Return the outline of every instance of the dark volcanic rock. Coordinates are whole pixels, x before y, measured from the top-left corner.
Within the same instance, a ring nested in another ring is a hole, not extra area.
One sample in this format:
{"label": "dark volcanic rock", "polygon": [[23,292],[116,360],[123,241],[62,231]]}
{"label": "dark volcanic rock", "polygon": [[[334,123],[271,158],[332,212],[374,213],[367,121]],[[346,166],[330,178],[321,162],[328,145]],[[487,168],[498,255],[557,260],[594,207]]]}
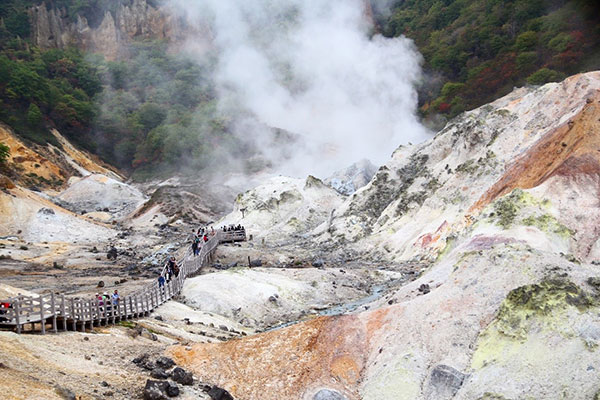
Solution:
{"label": "dark volcanic rock", "polygon": [[430,292],[430,288],[428,284],[421,284],[418,289],[420,293],[426,294]]}
{"label": "dark volcanic rock", "polygon": [[162,356],[163,357],[159,357],[156,361],[156,366],[160,368],[166,369],[170,368],[175,365],[175,363],[171,358]]}
{"label": "dark volcanic rock", "polygon": [[229,392],[223,389],[216,386],[213,386],[208,392],[208,394],[211,398],[213,400],[234,400],[234,399]]}
{"label": "dark volcanic rock", "polygon": [[163,369],[159,368],[154,368],[151,372],[151,377],[152,377],[156,379],[167,379],[169,376]]}
{"label": "dark volcanic rock", "polygon": [[175,397],[179,395],[180,394],[180,390],[178,386],[175,383],[171,382],[167,382],[167,385],[165,391],[168,397]]}
{"label": "dark volcanic rock", "polygon": [[172,378],[174,381],[183,385],[192,385],[193,383],[193,374],[190,372],[186,372],[183,368],[177,367],[172,371]]}
{"label": "dark volcanic rock", "polygon": [[116,248],[112,247],[111,247],[109,251],[107,253],[107,258],[110,259],[115,259],[116,261],[118,253]]}
{"label": "dark volcanic rock", "polygon": [[167,394],[166,392],[168,384],[166,381],[161,381],[147,380],[146,384],[144,388],[143,396],[144,400],[163,400],[167,399]]}

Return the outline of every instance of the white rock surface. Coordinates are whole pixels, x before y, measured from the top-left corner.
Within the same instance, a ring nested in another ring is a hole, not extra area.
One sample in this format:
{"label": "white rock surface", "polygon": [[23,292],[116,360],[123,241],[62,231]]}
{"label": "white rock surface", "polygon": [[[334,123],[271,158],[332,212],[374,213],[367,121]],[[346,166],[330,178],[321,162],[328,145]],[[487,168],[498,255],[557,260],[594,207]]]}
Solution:
{"label": "white rock surface", "polygon": [[126,216],[132,212],[146,200],[145,196],[136,188],[101,174],[92,174],[76,181],[72,184],[58,196],[59,199],[67,202],[79,209],[89,211],[101,211],[106,208],[113,214],[115,218],[121,218]]}
{"label": "white rock surface", "polygon": [[277,176],[269,179],[263,184],[238,196],[234,206],[234,211],[215,224],[216,226],[241,224],[245,226],[248,234],[252,234],[256,238],[266,238],[273,241],[286,240],[295,235],[305,233],[327,221],[332,211],[342,203],[343,196],[316,178],[309,176],[306,180]]}

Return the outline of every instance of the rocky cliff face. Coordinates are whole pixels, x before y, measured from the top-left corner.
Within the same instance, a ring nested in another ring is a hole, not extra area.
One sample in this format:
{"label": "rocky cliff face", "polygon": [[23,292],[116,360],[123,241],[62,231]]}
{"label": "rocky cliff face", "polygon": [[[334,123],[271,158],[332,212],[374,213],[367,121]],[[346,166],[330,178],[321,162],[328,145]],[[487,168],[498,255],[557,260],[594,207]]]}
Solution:
{"label": "rocky cliff face", "polygon": [[32,39],[34,44],[42,48],[63,48],[69,45],[74,45],[90,52],[103,53],[108,59],[114,59],[123,53],[124,44],[135,38],[144,38],[165,39],[173,41],[180,37],[180,33],[183,25],[181,21],[175,21],[176,17],[166,10],[152,7],[144,0],[134,0],[128,5],[120,5],[114,14],[106,12],[98,27],[91,27],[85,17],[78,15],[75,22],[67,18],[65,11],[54,8],[48,9],[45,3],[31,8],[29,14],[32,26]]}
{"label": "rocky cliff face", "polygon": [[333,211],[333,216],[312,231],[313,241],[324,246],[360,250],[365,257],[386,262],[426,261],[430,265],[419,278],[371,304],[368,311],[335,317],[324,317],[284,329],[221,344],[198,344],[191,348],[173,347],[170,354],[189,367],[203,380],[219,384],[241,399],[299,398],[308,400],[337,399],[515,399],[519,398],[588,399],[600,396],[600,383],[594,377],[600,366],[597,350],[600,340],[600,274],[599,263],[600,177],[600,72],[592,72],[538,88],[522,88],[495,102],[457,117],[431,140],[416,146],[400,147],[369,183]]}

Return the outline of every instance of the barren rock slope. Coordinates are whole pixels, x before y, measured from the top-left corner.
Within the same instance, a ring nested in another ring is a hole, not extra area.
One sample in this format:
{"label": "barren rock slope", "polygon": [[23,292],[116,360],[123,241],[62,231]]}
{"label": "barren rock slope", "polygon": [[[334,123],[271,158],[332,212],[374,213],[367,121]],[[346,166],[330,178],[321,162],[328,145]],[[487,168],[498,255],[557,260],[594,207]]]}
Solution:
{"label": "barren rock slope", "polygon": [[600,178],[600,72],[592,72],[538,88],[522,88],[495,102],[457,117],[433,139],[420,145],[400,148],[367,186],[355,193],[313,232],[313,241],[323,246],[359,249],[366,258],[395,262],[423,260],[431,265],[418,279],[382,299],[362,313],[318,319],[273,332],[220,344],[197,344],[190,350],[174,346],[170,351],[177,361],[190,367],[201,379],[219,384],[240,399],[278,399],[282,398],[321,399],[543,399],[591,399],[600,393],[598,345],[600,341],[600,271],[597,265],[600,206],[598,198]]}

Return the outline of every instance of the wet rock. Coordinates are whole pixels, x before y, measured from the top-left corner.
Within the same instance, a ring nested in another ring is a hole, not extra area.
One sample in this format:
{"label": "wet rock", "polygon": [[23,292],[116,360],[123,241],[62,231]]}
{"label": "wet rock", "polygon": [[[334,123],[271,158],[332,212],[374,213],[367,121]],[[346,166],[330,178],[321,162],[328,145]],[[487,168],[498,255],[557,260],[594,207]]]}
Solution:
{"label": "wet rock", "polygon": [[98,253],[98,250],[96,246],[94,246],[91,250],[92,253]]}
{"label": "wet rock", "polygon": [[55,213],[53,209],[47,208],[43,207],[45,208],[41,208],[38,210],[38,214],[49,215],[55,215]]}
{"label": "wet rock", "polygon": [[234,399],[229,392],[224,389],[220,388],[216,386],[212,386],[208,392],[208,394],[212,400],[234,400]]}
{"label": "wet rock", "polygon": [[254,260],[250,261],[250,267],[261,267],[262,265],[262,260],[258,259],[256,260]]}
{"label": "wet rock", "polygon": [[449,366],[440,364],[432,370],[428,385],[426,398],[431,399],[451,399],[455,395],[462,385],[467,376],[459,371]]}
{"label": "wet rock", "polygon": [[163,321],[163,320],[162,316],[158,315],[154,317],[156,319],[154,320],[162,321]]}
{"label": "wet rock", "polygon": [[219,328],[220,329],[224,331],[229,331],[229,328],[228,330],[227,326],[224,325],[220,325]]}
{"label": "wet rock", "polygon": [[103,381],[99,384],[104,387],[108,387],[110,385],[105,381]]}
{"label": "wet rock", "polygon": [[151,377],[157,379],[166,379],[170,376],[162,369],[158,368],[154,368],[151,372]]}
{"label": "wet rock", "polygon": [[164,400],[168,398],[166,392],[168,384],[166,381],[147,380],[146,384],[144,388],[143,396],[144,400]]}
{"label": "wet rock", "polygon": [[343,395],[337,391],[329,389],[322,389],[317,392],[313,398],[313,400],[347,400],[347,398]]}
{"label": "wet rock", "polygon": [[172,371],[172,378],[174,381],[183,385],[192,385],[193,383],[193,374],[190,372],[185,371],[183,368],[177,367]]}
{"label": "wet rock", "polygon": [[175,365],[175,363],[171,358],[163,356],[160,356],[156,361],[156,365],[160,368],[166,369],[170,368]]}
{"label": "wet rock", "polygon": [[312,262],[312,266],[316,268],[322,268],[324,265],[324,260],[320,259],[319,259]]}
{"label": "wet rock", "polygon": [[228,269],[230,268],[234,268],[238,266],[238,262],[234,262],[227,264],[226,268]]}

